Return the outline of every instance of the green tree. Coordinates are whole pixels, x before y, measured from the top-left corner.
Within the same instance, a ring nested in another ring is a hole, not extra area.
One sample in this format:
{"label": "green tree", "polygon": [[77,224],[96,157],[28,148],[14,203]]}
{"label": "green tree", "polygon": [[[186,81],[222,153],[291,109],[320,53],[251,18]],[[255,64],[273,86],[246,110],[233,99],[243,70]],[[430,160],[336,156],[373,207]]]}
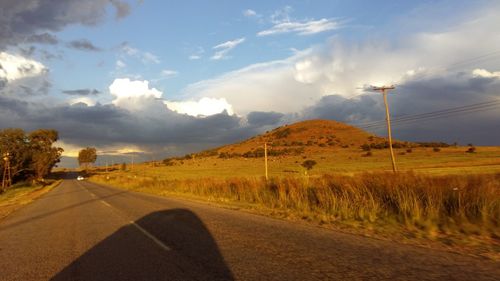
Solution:
{"label": "green tree", "polygon": [[[0,131],[0,154],[9,153],[9,160],[11,169],[11,173],[14,181],[32,178],[40,180],[44,178],[55,164],[59,162],[63,149],[51,146],[58,140],[58,135],[57,131],[49,129],[39,129],[27,134],[21,129],[10,128],[12,129],[5,129]],[[4,164],[1,160],[0,167],[3,171]]]}
{"label": "green tree", "polygon": [[55,143],[58,139],[58,131],[51,129],[40,129],[32,132],[28,135],[29,145],[31,153],[31,169],[34,173],[35,178],[38,180],[42,180],[60,160],[61,154],[62,156],[63,149],[59,147],[52,147],[53,143]]}
{"label": "green tree", "polygon": [[97,155],[96,148],[91,147],[87,147],[87,148],[80,150],[78,156],[78,161],[80,166],[82,166],[86,167],[89,165],[94,164],[97,159]]}
{"label": "green tree", "polygon": [[[8,128],[0,131],[0,155],[4,155],[4,153],[9,153],[10,157],[10,161],[11,173],[14,178],[25,178],[29,173],[29,166],[31,159],[30,151],[29,146],[29,142],[24,131],[21,129]],[[3,171],[4,167],[4,161],[0,161],[0,171]]]}

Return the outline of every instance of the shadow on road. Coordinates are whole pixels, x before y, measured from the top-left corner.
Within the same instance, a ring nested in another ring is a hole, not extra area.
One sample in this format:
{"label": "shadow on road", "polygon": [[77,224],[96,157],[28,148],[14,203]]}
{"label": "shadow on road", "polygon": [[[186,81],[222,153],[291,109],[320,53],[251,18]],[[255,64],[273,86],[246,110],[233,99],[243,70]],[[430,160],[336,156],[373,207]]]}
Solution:
{"label": "shadow on road", "polygon": [[[123,227],[75,260],[50,280],[234,280],[233,276],[210,233],[201,220],[191,211],[183,209],[172,209],[151,213],[135,222],[139,227],[132,224]],[[141,230],[144,230],[169,248],[171,250],[166,250]]]}

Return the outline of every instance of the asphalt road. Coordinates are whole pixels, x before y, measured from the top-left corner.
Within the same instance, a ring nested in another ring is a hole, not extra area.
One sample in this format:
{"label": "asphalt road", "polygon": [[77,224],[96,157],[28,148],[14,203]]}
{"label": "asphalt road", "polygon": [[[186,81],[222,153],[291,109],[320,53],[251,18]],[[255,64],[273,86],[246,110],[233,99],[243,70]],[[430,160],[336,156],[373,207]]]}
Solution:
{"label": "asphalt road", "polygon": [[0,222],[0,280],[257,280],[500,280],[500,263],[451,253],[432,250],[340,233],[333,231],[210,206],[205,204],[123,191],[83,181],[65,180],[60,186]]}

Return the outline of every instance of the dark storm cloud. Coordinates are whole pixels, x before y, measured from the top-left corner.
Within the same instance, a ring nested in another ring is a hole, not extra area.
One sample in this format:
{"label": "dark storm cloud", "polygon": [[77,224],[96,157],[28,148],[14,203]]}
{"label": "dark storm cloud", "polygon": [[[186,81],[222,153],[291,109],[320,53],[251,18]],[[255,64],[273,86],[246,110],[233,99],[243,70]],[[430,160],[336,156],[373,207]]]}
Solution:
{"label": "dark storm cloud", "polygon": [[100,22],[105,16],[107,6],[112,5],[115,9],[117,18],[123,17],[129,14],[130,9],[128,4],[124,1],[116,0],[67,0],[63,1],[55,0],[2,0],[0,15],[0,49],[4,49],[9,45],[16,45],[30,40],[37,40],[51,44],[56,39],[46,32],[54,32],[59,31],[65,27],[72,24],[94,25]]}
{"label": "dark storm cloud", "polygon": [[88,96],[89,95],[97,95],[101,93],[98,90],[94,89],[78,89],[76,90],[65,90],[61,92],[68,95]]}
{"label": "dark storm cloud", "polygon": [[33,56],[34,52],[35,54],[36,48],[37,47],[31,46],[27,48],[19,48],[19,51],[23,57],[29,57]]}
{"label": "dark storm cloud", "polygon": [[101,49],[100,48],[95,46],[93,43],[86,39],[79,39],[81,40],[76,40],[68,42],[67,45],[68,47],[79,50],[86,51],[101,51]]}
{"label": "dark storm cloud", "polygon": [[336,120],[341,122],[358,123],[369,121],[378,120],[384,117],[383,111],[380,110],[383,106],[382,102],[379,98],[379,96],[373,95],[364,95],[359,97],[359,99],[347,99],[339,95],[331,95],[323,97],[313,106],[304,111],[304,118],[309,119],[327,119]]}
{"label": "dark storm cloud", "polygon": [[[236,116],[230,116],[225,112],[204,118],[197,118],[182,114],[178,114],[163,107],[162,111],[154,114],[131,112],[113,105],[102,105],[88,106],[82,103],[53,106],[38,104],[0,96],[0,128],[19,127],[29,131],[34,129],[47,127],[57,129],[60,133],[61,139],[66,143],[82,146],[92,146],[121,145],[133,144],[150,151],[162,151],[162,148],[168,146],[181,148],[168,153],[172,154],[179,154],[195,151],[245,139],[258,132],[257,131],[240,126],[240,118]],[[155,101],[161,105],[161,101]]]}
{"label": "dark storm cloud", "polygon": [[[464,73],[459,73],[440,77],[416,79],[397,86],[396,90],[388,94],[389,106],[393,119],[408,116],[483,102],[500,100],[500,79],[496,78],[473,77]],[[393,133],[395,137],[402,140],[417,141],[435,141],[458,142],[462,144],[473,143],[483,145],[500,145],[500,106],[490,108],[480,108],[471,112],[463,112],[450,116],[440,116],[426,120],[417,120],[410,122],[393,123]],[[381,135],[386,135],[384,123],[385,114],[381,94],[374,93],[351,99],[346,99],[335,95],[323,97],[316,105],[305,110],[300,119],[330,119],[362,126],[374,121],[381,121],[382,125],[378,127],[370,127],[366,129]]]}
{"label": "dark storm cloud", "polygon": [[259,126],[272,125],[276,124],[281,120],[284,115],[284,114],[276,112],[269,112],[253,111],[255,112],[250,112],[247,116],[248,123],[253,126]]}

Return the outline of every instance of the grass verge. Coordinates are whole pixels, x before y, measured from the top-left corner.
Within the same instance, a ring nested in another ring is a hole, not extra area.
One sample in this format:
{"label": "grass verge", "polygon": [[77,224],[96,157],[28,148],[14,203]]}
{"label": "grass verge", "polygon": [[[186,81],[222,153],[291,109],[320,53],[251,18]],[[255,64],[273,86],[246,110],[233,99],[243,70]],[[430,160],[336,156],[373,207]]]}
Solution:
{"label": "grass verge", "polygon": [[0,220],[6,217],[11,213],[16,210],[29,203],[46,193],[59,184],[63,180],[47,180],[45,184],[32,184],[24,182],[17,183],[8,190],[0,195]]}
{"label": "grass verge", "polygon": [[401,241],[414,241],[463,250],[495,259],[500,258],[500,174],[480,175],[456,175],[440,176],[420,175],[409,172],[396,174],[388,173],[365,173],[352,176],[338,175],[325,175],[317,177],[297,177],[277,178],[266,181],[262,178],[237,178],[219,179],[213,178],[174,180],[106,174],[96,175],[91,180],[131,190],[161,195],[179,195],[209,201],[235,205],[239,208],[251,209],[259,213],[283,218],[304,220],[328,227],[338,227],[366,235]]}

